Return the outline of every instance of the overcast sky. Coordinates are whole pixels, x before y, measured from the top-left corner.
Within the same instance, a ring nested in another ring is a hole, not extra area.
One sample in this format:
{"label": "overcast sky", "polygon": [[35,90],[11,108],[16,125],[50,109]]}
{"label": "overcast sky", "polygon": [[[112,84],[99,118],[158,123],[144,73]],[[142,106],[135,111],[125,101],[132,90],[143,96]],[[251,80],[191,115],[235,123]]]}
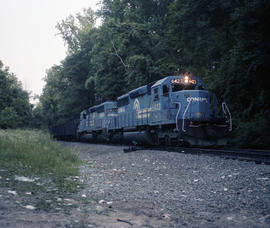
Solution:
{"label": "overcast sky", "polygon": [[32,95],[36,94],[40,95],[45,82],[42,80],[45,76],[46,69],[48,69],[55,64],[59,64],[61,60],[65,58],[66,54],[66,48],[60,35],[56,36],[58,31],[55,27],[56,24],[71,14],[73,15],[83,11],[81,9],[91,7],[95,12],[99,5],[100,0],[2,0],[0,10],[0,59],[4,64],[10,68],[10,72],[13,72],[22,83],[24,88],[32,92]]}

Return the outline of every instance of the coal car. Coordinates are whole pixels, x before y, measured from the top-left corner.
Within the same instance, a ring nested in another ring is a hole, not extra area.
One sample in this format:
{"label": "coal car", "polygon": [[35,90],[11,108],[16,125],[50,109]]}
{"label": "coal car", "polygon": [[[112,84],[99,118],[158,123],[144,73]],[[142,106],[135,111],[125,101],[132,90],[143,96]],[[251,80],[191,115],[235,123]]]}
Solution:
{"label": "coal car", "polygon": [[78,126],[80,122],[80,119],[78,118],[74,118],[76,119],[72,119],[62,124],[57,125],[53,126],[50,130],[51,136],[52,134],[54,138],[58,140],[66,140],[70,141],[77,140],[77,134]]}

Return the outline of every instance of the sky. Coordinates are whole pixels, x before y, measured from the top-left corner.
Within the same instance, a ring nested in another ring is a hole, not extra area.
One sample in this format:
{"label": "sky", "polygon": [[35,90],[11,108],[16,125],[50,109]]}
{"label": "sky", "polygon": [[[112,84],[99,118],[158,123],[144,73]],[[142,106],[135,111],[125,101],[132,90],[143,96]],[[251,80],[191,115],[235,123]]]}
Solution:
{"label": "sky", "polygon": [[45,84],[43,79],[46,75],[46,70],[59,63],[65,58],[67,49],[60,35],[55,35],[59,32],[55,27],[57,23],[69,16],[82,12],[83,8],[92,8],[95,12],[99,7],[100,0],[1,0],[0,15],[0,59],[4,65],[10,68],[10,72],[15,74],[22,84],[24,89],[31,93],[32,96],[36,94],[40,95]]}

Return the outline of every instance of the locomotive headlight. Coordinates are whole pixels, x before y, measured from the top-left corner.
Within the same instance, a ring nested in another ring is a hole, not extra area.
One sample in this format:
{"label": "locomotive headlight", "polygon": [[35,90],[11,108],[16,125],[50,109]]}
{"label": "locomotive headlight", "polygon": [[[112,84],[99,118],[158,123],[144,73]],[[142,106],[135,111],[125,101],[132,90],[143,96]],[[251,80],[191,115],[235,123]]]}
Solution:
{"label": "locomotive headlight", "polygon": [[184,78],[184,83],[187,83],[185,84],[189,83],[189,78],[190,77],[186,76]]}

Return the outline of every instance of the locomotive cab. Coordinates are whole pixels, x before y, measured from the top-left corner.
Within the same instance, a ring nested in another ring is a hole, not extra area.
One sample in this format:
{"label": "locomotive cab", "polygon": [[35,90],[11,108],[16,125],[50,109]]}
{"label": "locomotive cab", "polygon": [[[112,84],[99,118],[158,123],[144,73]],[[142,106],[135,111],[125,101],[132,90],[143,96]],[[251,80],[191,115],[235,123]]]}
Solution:
{"label": "locomotive cab", "polygon": [[170,76],[155,83],[152,87],[152,104],[153,116],[152,121],[157,124],[158,122],[163,128],[162,133],[159,133],[159,138],[162,140],[167,138],[175,140],[177,136],[178,143],[185,143],[191,145],[201,146],[224,145],[227,143],[227,137],[230,130],[231,132],[231,119],[229,110],[225,103],[219,106],[215,95],[205,88],[205,84],[199,79],[190,75],[181,75],[179,76]]}

